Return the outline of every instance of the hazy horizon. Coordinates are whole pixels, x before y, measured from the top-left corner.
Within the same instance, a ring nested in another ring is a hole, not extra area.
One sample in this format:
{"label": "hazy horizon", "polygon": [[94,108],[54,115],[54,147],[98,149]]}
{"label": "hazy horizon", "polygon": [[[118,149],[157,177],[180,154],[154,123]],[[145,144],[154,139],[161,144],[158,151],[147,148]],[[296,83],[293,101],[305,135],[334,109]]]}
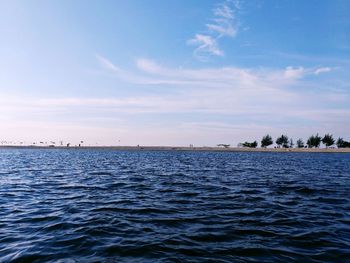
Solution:
{"label": "hazy horizon", "polygon": [[350,1],[343,0],[307,1],[247,1],[242,0],[196,1],[155,0],[143,1],[14,1],[0,1],[0,141],[61,141],[77,144],[82,140],[87,145],[179,145],[212,146],[222,143],[235,145],[243,141],[260,141],[263,135],[270,134],[274,139],[283,133],[294,139],[303,138],[305,142],[310,135],[318,133],[322,136],[327,132],[350,141],[350,74],[350,26]]}

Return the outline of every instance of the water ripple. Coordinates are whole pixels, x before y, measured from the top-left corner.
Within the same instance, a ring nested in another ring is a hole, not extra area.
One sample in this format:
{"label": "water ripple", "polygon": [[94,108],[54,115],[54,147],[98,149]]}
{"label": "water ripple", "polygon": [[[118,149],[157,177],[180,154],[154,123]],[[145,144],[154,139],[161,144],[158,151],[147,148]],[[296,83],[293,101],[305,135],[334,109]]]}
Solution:
{"label": "water ripple", "polygon": [[78,262],[82,261],[91,262],[107,261],[116,262],[244,262],[306,261],[311,262],[350,262],[350,154],[263,153],[177,152],[155,151],[63,150],[48,149],[36,150],[0,149],[0,262]]}

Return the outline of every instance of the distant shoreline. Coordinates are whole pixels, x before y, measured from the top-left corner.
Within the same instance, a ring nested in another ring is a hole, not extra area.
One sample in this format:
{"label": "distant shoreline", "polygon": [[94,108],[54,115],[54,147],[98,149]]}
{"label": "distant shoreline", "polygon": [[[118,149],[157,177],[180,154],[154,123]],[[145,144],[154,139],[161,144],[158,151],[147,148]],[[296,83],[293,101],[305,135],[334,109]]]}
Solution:
{"label": "distant shoreline", "polygon": [[78,150],[82,149],[101,150],[119,150],[142,151],[202,151],[225,152],[273,152],[286,153],[290,152],[313,153],[350,153],[350,148],[287,148],[255,148],[233,147],[226,148],[222,147],[205,147],[207,146],[199,147],[175,146],[84,146],[80,147],[74,146],[69,147],[59,146],[55,147],[43,146],[0,146],[0,149],[67,149]]}

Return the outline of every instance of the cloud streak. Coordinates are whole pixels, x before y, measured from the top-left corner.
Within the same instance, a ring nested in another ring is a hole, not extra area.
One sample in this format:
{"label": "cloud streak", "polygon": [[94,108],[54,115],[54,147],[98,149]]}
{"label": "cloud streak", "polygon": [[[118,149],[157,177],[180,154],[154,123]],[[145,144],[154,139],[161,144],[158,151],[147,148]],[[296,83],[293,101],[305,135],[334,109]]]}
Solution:
{"label": "cloud streak", "polygon": [[315,75],[318,75],[322,73],[326,73],[332,71],[332,68],[328,67],[320,67],[322,68],[317,68],[314,72]]}
{"label": "cloud streak", "polygon": [[136,66],[139,71],[126,71],[115,65],[107,59],[103,57],[103,64],[99,59],[101,66],[113,73],[122,80],[130,83],[142,85],[166,85],[175,86],[188,89],[193,88],[199,89],[208,88],[218,88],[238,91],[243,89],[258,93],[261,91],[269,91],[280,92],[306,76],[313,75],[317,75],[329,72],[328,68],[313,68],[295,67],[289,66],[283,69],[257,68],[222,67],[214,68],[203,68],[199,69],[181,68],[170,68],[162,66],[153,60],[144,58],[136,59]]}

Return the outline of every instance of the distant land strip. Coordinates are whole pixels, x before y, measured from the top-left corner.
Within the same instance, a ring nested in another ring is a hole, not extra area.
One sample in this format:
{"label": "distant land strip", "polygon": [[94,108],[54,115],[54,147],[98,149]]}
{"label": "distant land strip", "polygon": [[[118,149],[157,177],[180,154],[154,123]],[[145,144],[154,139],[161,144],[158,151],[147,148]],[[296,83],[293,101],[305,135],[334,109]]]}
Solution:
{"label": "distant land strip", "polygon": [[53,147],[47,146],[0,146],[0,149],[67,149],[78,150],[82,149],[101,150],[120,150],[143,151],[205,151],[228,152],[282,152],[293,152],[316,153],[350,153],[350,148],[259,148],[237,147],[211,147],[203,146],[199,147],[177,146],[83,146],[79,147],[75,146],[68,147],[60,146]]}

